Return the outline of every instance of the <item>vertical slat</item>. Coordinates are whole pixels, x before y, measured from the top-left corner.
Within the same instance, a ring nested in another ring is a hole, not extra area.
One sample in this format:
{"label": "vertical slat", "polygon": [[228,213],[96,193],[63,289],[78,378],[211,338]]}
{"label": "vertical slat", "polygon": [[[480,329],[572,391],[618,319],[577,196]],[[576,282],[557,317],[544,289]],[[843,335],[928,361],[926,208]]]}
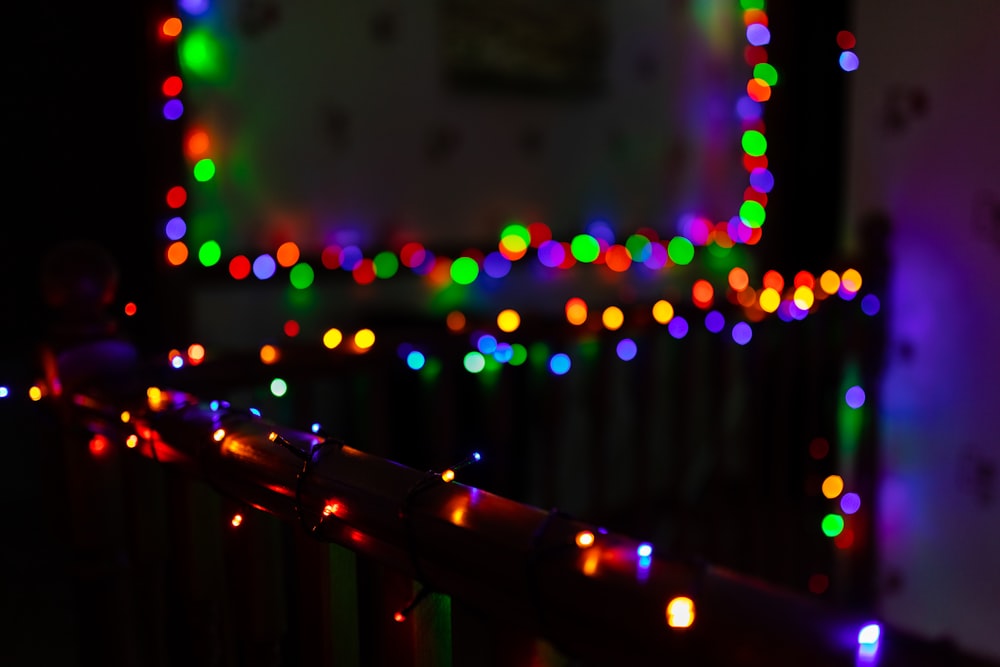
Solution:
{"label": "vertical slat", "polygon": [[283,662],[282,647],[287,631],[286,622],[288,614],[286,609],[282,577],[284,568],[281,534],[283,526],[278,519],[266,513],[240,508],[245,518],[240,526],[227,532],[224,548],[228,591],[229,613],[232,618],[240,665],[246,667],[276,667]]}
{"label": "vertical slat", "polygon": [[453,660],[452,667],[567,667],[572,664],[569,658],[550,643],[516,626],[502,625],[484,615],[482,611],[470,608],[460,601],[451,599]]}
{"label": "vertical slat", "polygon": [[235,667],[238,663],[231,631],[232,620],[225,602],[228,592],[226,572],[223,560],[222,533],[229,518],[222,516],[221,500],[217,492],[197,480],[172,471],[166,480],[167,515],[169,538],[167,577],[169,608],[167,627],[170,663],[175,664]]}
{"label": "vertical slat", "polygon": [[169,538],[167,533],[164,468],[145,458],[127,456],[123,468],[125,492],[123,499],[130,545],[131,565],[135,573],[133,606],[136,619],[137,652],[140,664],[155,667],[169,664],[168,641],[165,631],[167,620],[166,564]]}
{"label": "vertical slat", "polygon": [[[449,596],[431,592],[421,600],[414,610],[409,621],[412,629],[412,639],[415,651],[414,667],[453,667],[452,616],[452,602]],[[414,594],[419,594],[420,590],[418,586]]]}
{"label": "vertical slat", "polygon": [[68,526],[74,572],[81,658],[83,664],[137,665],[137,647],[135,641],[135,618],[131,605],[133,597],[121,507],[122,494],[120,453],[111,448],[96,457],[88,450],[89,434],[68,422],[64,422],[65,430],[63,443],[69,492],[66,521]]}
{"label": "vertical slat", "polygon": [[358,598],[361,665],[391,665],[401,667],[410,667],[414,665],[416,647],[414,647],[411,626],[394,620],[393,615],[395,611],[402,609],[413,596],[413,579],[370,559],[357,559],[358,583]]}
{"label": "vertical slat", "polygon": [[[49,403],[9,397],[0,403],[0,423],[4,424],[8,472],[0,491],[6,508],[23,507],[31,510],[6,512],[5,531],[15,539],[6,539],[0,549],[0,565],[5,573],[3,594],[0,598],[4,632],[0,647],[0,664],[56,664],[70,666],[80,664],[81,656],[78,618],[75,607],[75,554],[67,538],[72,532],[73,511],[66,476],[71,467],[66,465],[63,426]],[[59,636],[60,642],[49,641]]]}
{"label": "vertical slat", "polygon": [[361,657],[357,561],[356,553],[338,545],[332,544],[326,550],[330,584],[326,588],[330,619],[330,628],[332,659],[330,664],[340,667],[362,667]]}

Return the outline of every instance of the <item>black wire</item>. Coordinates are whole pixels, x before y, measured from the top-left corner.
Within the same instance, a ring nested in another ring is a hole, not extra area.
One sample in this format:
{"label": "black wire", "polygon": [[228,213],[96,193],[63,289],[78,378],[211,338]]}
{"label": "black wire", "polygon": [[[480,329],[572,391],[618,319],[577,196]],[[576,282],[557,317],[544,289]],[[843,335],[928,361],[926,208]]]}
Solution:
{"label": "black wire", "polygon": [[[319,540],[316,532],[326,517],[324,512],[325,506],[320,510],[320,518],[315,522],[311,524],[307,521],[302,502],[302,490],[306,479],[313,465],[318,464],[323,458],[324,451],[329,447],[336,447],[337,451],[341,450],[345,443],[336,438],[326,438],[313,445],[308,454],[295,448],[291,448],[302,454],[303,464],[301,469],[296,476],[295,493],[294,497],[295,503],[295,510],[302,528],[310,535]],[[275,440],[287,441],[279,435]]]}
{"label": "black wire", "polygon": [[399,516],[404,526],[404,533],[407,543],[409,556],[414,574],[414,579],[423,584],[425,578],[416,553],[416,537],[413,530],[410,514],[410,505],[414,497],[419,493],[431,487],[435,482],[440,481],[440,476],[433,471],[429,471],[412,485],[405,495],[400,505]]}

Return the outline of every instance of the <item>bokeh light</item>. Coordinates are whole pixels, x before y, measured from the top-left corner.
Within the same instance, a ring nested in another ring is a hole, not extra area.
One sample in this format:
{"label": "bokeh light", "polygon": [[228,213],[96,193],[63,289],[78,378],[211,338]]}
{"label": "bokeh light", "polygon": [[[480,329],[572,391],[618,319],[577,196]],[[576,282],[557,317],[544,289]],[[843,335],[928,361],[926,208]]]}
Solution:
{"label": "bokeh light", "polygon": [[614,331],[620,329],[624,322],[624,312],[617,306],[608,306],[602,313],[602,324],[607,330]]}
{"label": "bokeh light", "polygon": [[659,300],[652,306],[652,313],[654,320],[660,324],[668,324],[674,316],[674,309],[671,303],[665,300]]}
{"label": "bokeh light", "polygon": [[299,261],[301,254],[299,247],[295,242],[288,241],[280,244],[275,253],[275,257],[278,265],[282,267],[287,268],[292,266]]}
{"label": "bokeh light", "polygon": [[565,313],[567,321],[571,324],[576,325],[582,325],[587,320],[588,309],[585,301],[578,297],[573,297],[568,300],[565,305]]}
{"label": "bokeh light", "polygon": [[183,24],[180,18],[176,17],[169,17],[162,22],[160,28],[160,32],[162,36],[170,38],[176,37],[182,32]]}
{"label": "bokeh light", "polygon": [[485,368],[486,362],[485,357],[479,351],[470,351],[464,356],[463,365],[466,370],[471,373],[479,373]]}
{"label": "bokeh light", "polygon": [[713,333],[720,333],[725,326],[725,318],[722,313],[716,310],[712,310],[705,315],[705,326],[707,330]]}
{"label": "bokeh light", "polygon": [[193,168],[193,176],[196,181],[201,182],[205,182],[209,181],[215,176],[216,168],[214,161],[209,158],[202,158],[196,162]]}
{"label": "bokeh light", "polygon": [[557,353],[552,356],[549,361],[549,368],[552,373],[556,375],[565,375],[570,369],[572,364],[569,356],[564,353]]}
{"label": "bokeh light", "polygon": [[861,309],[866,315],[873,316],[879,313],[881,306],[879,298],[873,294],[866,294],[861,301]]}
{"label": "bokeh light", "polygon": [[839,57],[838,62],[842,70],[849,72],[857,70],[859,66],[859,59],[855,52],[851,51],[843,51]]}
{"label": "bokeh light", "polygon": [[479,274],[479,265],[476,260],[470,257],[459,257],[452,262],[450,273],[452,280],[456,283],[462,285],[468,285],[475,281]]}
{"label": "bokeh light", "polygon": [[374,331],[368,328],[361,328],[355,334],[353,340],[355,347],[359,350],[367,350],[373,347],[376,339]]}
{"label": "bokeh light", "polygon": [[850,408],[857,409],[864,405],[866,397],[865,392],[860,386],[855,385],[848,389],[845,394],[845,401]]}
{"label": "bokeh light", "polygon": [[585,263],[591,263],[595,261],[600,254],[601,249],[597,239],[588,234],[579,234],[572,239],[570,247],[571,253],[576,260]]}
{"label": "bokeh light", "polygon": [[252,268],[249,259],[245,256],[241,255],[237,255],[230,260],[229,265],[229,272],[232,277],[237,280],[243,280],[249,276]]}
{"label": "bokeh light", "polygon": [[749,324],[745,322],[737,322],[732,329],[732,338],[738,345],[746,345],[752,339],[753,331]]}
{"label": "bokeh light", "polygon": [[264,253],[258,256],[253,262],[252,269],[254,276],[261,280],[266,280],[270,278],[275,274],[276,268],[276,263],[273,257],[269,254]]}
{"label": "bokeh light", "polygon": [[333,349],[339,346],[343,340],[343,334],[338,328],[330,328],[323,334],[322,341],[324,346],[329,349]]}
{"label": "bokeh light", "polygon": [[634,359],[637,353],[637,346],[634,340],[630,338],[624,338],[617,343],[616,350],[616,354],[621,360],[628,361]]}
{"label": "bokeh light", "polygon": [[259,349],[259,357],[262,363],[269,365],[279,362],[280,357],[280,352],[274,345],[266,344]]}
{"label": "bokeh light", "polygon": [[162,114],[166,120],[174,121],[180,118],[183,116],[184,108],[183,102],[181,100],[174,98],[165,102],[162,108]]}
{"label": "bokeh light", "polygon": [[669,334],[676,339],[682,339],[688,334],[689,326],[685,318],[678,316],[674,316],[667,325]]}
{"label": "bokeh light", "polygon": [[837,475],[829,475],[824,480],[821,487],[824,496],[829,499],[833,499],[840,495],[844,487],[844,482],[841,476]]}
{"label": "bokeh light", "polygon": [[189,252],[187,245],[181,241],[177,241],[170,244],[166,251],[166,258],[168,263],[173,266],[179,266],[183,264],[188,260]]}
{"label": "bokeh light", "polygon": [[520,325],[521,321],[520,313],[513,309],[504,309],[497,315],[497,325],[500,330],[506,333],[510,333],[516,331]]}
{"label": "bokeh light", "polygon": [[809,452],[811,457],[816,460],[821,460],[825,458],[829,452],[829,443],[826,438],[820,437],[815,437],[810,441],[809,448]]}
{"label": "bokeh light", "polygon": [[305,263],[299,263],[292,267],[289,273],[289,281],[292,286],[297,289],[305,289],[313,284],[315,277],[315,272],[309,264]]}
{"label": "bokeh light", "polygon": [[221,259],[222,253],[220,245],[215,241],[205,241],[198,250],[198,259],[201,264],[206,267],[215,266]]}
{"label": "bokeh light", "polygon": [[824,534],[829,537],[835,537],[843,531],[845,525],[843,517],[838,514],[832,513],[823,517],[821,524],[821,528]]}
{"label": "bokeh light", "polygon": [[666,618],[669,626],[675,628],[687,628],[692,625],[695,617],[695,612],[694,603],[689,597],[681,596],[670,600],[666,607]]}
{"label": "bokeh light", "polygon": [[851,492],[843,495],[840,504],[841,510],[848,515],[855,514],[860,509],[861,503],[860,496],[856,493]]}

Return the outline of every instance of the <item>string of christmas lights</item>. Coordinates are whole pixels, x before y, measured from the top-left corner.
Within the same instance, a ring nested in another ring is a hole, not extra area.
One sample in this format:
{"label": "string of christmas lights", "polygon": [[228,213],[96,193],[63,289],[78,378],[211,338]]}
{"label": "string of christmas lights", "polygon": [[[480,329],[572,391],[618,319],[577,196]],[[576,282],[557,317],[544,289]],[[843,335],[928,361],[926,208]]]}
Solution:
{"label": "string of christmas lights", "polygon": [[[362,453],[339,442],[277,426],[254,411],[234,409],[223,402],[204,403],[182,392],[149,388],[144,405],[132,405],[125,411],[93,401],[72,401],[84,424],[113,443],[126,443],[141,430],[154,446],[125,448],[151,458],[153,450],[169,454],[161,460],[185,467],[245,506],[296,522],[317,540],[334,541],[409,573],[421,587],[393,616],[403,622],[432,591],[459,596],[477,608],[535,628],[571,654],[608,650],[627,655],[626,644],[644,653],[717,655],[723,649],[712,637],[731,634],[766,653],[765,646],[776,641],[821,665],[853,665],[860,648],[875,655],[880,628],[701,563],[680,562],[656,551],[653,546],[583,522],[555,509],[547,512],[456,483],[457,473],[482,459],[477,452],[439,473],[418,471]],[[773,637],[789,624],[803,626],[795,640]],[[861,643],[844,641],[845,630],[860,626]],[[231,524],[236,529],[247,520],[244,510],[233,514]],[[433,489],[433,499],[417,502]]]}
{"label": "string of christmas lights", "polygon": [[[313,267],[348,271],[358,285],[372,285],[400,275],[403,268],[422,278],[430,290],[439,291],[490,281],[508,280],[513,265],[534,256],[536,288],[547,282],[536,270],[558,272],[588,264],[618,275],[635,270],[654,276],[667,268],[688,266],[694,260],[696,248],[706,248],[710,257],[723,258],[738,247],[759,243],[768,195],[775,181],[768,167],[762,110],[778,81],[777,70],[768,62],[769,22],[764,0],[735,1],[733,11],[743,20],[746,44],[742,58],[752,72],[737,108],[743,164],[748,182],[738,213],[716,223],[708,214],[689,215],[680,234],[663,237],[651,227],[641,227],[620,238],[607,221],[594,220],[584,230],[565,240],[555,239],[553,229],[543,222],[510,222],[501,231],[496,249],[468,249],[455,253],[437,252],[414,240],[373,252],[353,244],[326,244],[318,258],[305,256],[306,239],[285,240],[275,249],[255,256],[235,255],[228,260],[228,274],[238,282],[252,275],[266,281],[284,269],[294,289],[308,289],[318,275]],[[166,122],[176,123],[184,120],[184,77],[207,86],[227,65],[215,59],[222,54],[218,44],[226,39],[213,19],[213,3],[180,1],[180,15],[166,18],[159,27],[166,46],[177,50],[177,70],[166,75],[162,88]],[[172,184],[164,197],[172,216],[166,226],[168,264],[179,267],[195,254],[203,268],[211,268],[223,261],[222,246],[215,240],[203,241],[196,254],[188,246],[188,226],[182,209],[191,204],[190,191],[208,187],[224,159],[207,129],[191,120],[183,147],[191,184]],[[785,294],[769,280],[775,272],[766,272],[758,290],[747,283],[735,289],[745,322],[737,322],[731,334],[738,344],[747,344],[752,334],[748,324],[774,313],[787,321],[800,319],[831,292],[828,286],[834,276],[847,287],[842,296],[860,290],[860,280],[848,280],[849,272],[825,272],[822,282],[825,289],[803,290],[797,275],[794,294]],[[700,309],[711,309],[711,280],[672,276],[672,283],[692,282],[692,302]],[[668,325],[675,305],[661,299],[652,308],[657,323]],[[727,319],[714,309],[706,318],[706,327],[719,332]],[[322,334],[325,345],[334,347],[346,338],[333,328]],[[679,316],[669,332],[677,338],[687,334],[688,322]],[[747,275],[748,269],[732,265],[728,281],[736,274]],[[613,311],[630,310],[621,303],[606,310],[606,322]]]}

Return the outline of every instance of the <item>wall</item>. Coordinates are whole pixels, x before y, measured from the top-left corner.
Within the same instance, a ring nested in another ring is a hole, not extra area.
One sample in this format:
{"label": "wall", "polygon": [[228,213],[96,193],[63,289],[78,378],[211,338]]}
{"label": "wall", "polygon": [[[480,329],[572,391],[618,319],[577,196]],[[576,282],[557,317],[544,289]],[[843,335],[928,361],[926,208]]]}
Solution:
{"label": "wall", "polygon": [[413,240],[454,250],[494,244],[502,227],[512,219],[544,221],[566,238],[595,218],[605,219],[625,234],[645,225],[675,235],[681,216],[695,214],[725,221],[737,213],[745,186],[736,103],[745,93],[744,38],[737,3],[724,0],[690,3],[627,1],[474,2],[449,0],[422,3],[240,2],[214,2],[206,15],[188,18],[192,38],[201,30],[213,61],[182,58],[191,117],[209,132],[218,171],[213,183],[194,192],[201,215],[190,221],[192,241],[218,240],[226,252],[248,252],[292,239],[310,253],[333,241],[372,248]]}
{"label": "wall", "polygon": [[1000,498],[1000,448],[992,422],[999,396],[995,381],[1000,365],[994,345],[1000,332],[1000,316],[993,305],[1000,253],[1000,128],[995,119],[1000,96],[1000,46],[993,30],[1000,18],[1000,4],[986,0],[970,0],[949,4],[888,0],[854,3],[860,68],[852,74],[848,171],[851,233],[862,223],[882,216],[890,223],[889,293],[886,300],[891,333],[881,399],[881,468],[878,515],[880,607],[886,619],[929,636],[952,640],[972,651],[1000,657]]}

